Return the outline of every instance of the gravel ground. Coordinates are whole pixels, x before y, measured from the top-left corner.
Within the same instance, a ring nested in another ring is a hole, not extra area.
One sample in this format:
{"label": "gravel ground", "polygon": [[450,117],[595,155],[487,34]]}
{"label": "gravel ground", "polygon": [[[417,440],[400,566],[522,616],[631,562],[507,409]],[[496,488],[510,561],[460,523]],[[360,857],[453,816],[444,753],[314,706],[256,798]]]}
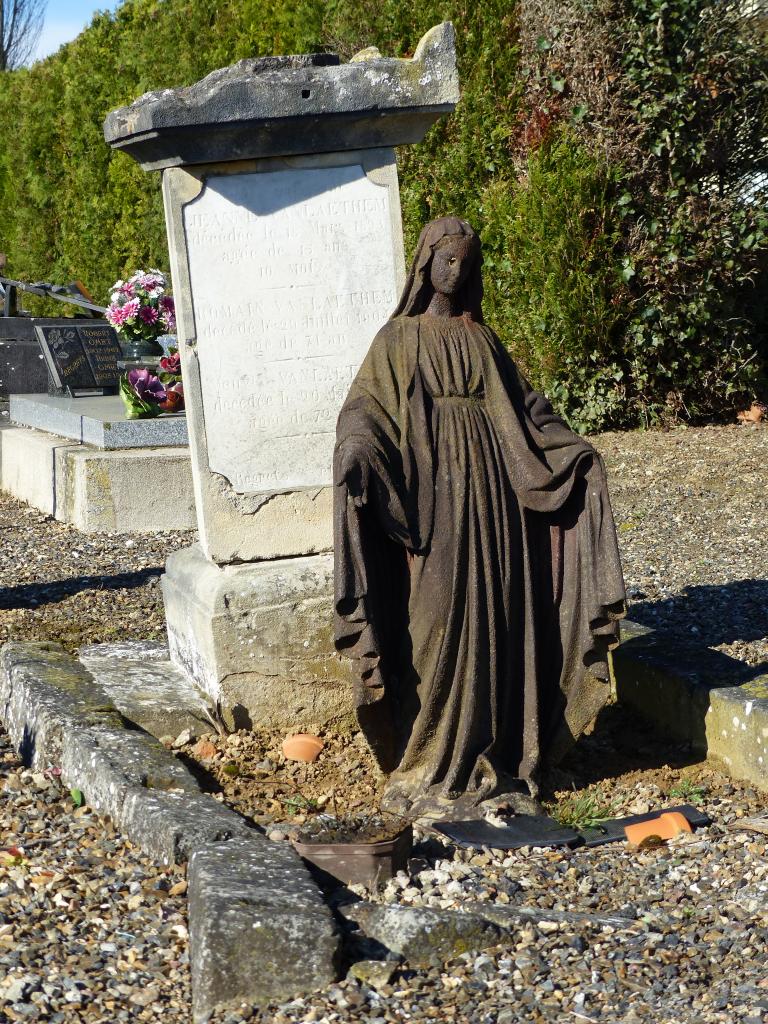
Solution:
{"label": "gravel ground", "polygon": [[[422,834],[409,870],[371,898],[451,908],[467,899],[590,912],[616,911],[634,922],[628,930],[542,921],[522,927],[516,942],[500,950],[464,954],[440,969],[393,968],[391,978],[369,986],[351,978],[313,997],[260,1011],[247,1007],[220,1016],[220,1022],[361,1021],[447,1020],[470,1024],[515,1024],[519,1021],[645,1021],[663,1024],[768,1024],[768,982],[764,968],[768,866],[765,836],[731,828],[746,817],[768,813],[765,797],[732,783],[709,765],[686,764],[685,751],[673,750],[612,708],[551,780],[549,796],[555,809],[566,807],[572,784],[611,813],[633,813],[686,799],[702,804],[714,821],[710,828],[656,849],[632,853],[621,844],[583,851],[460,852]],[[0,888],[0,1018],[69,1021],[159,1020],[184,1023],[189,1019],[182,877],[156,868],[87,811],[76,810],[55,777],[23,771],[7,746],[0,748],[2,791]],[[712,646],[753,665],[767,661],[764,487],[768,429],[713,427],[659,433],[605,434],[593,440],[606,459],[634,619],[672,634],[681,647]],[[192,534],[86,537],[4,497],[0,499],[0,554],[4,571],[0,602],[0,639],[58,639],[72,650],[84,643],[162,636],[162,610],[157,580],[167,553],[192,541]],[[212,776],[265,822],[284,819],[292,794],[327,793],[350,763],[349,790],[365,775],[365,756],[330,736],[326,764],[291,772],[259,803],[268,768],[253,787],[223,767],[244,762],[252,749],[279,768],[274,738],[239,737],[216,751]]]}
{"label": "gravel ground", "polygon": [[[515,941],[497,949],[461,954],[440,969],[394,964],[375,985],[351,977],[318,995],[257,1011],[249,1006],[217,1017],[222,1024],[248,1019],[273,1024],[292,1022],[446,1020],[476,1024],[577,1021],[646,1022],[657,1024],[765,1024],[768,1020],[768,983],[763,962],[768,934],[768,866],[766,836],[742,829],[739,822],[768,812],[766,796],[738,786],[709,764],[665,764],[670,753],[656,736],[614,709],[596,732],[581,742],[559,773],[594,798],[594,807],[611,814],[641,813],[682,802],[694,802],[710,815],[713,825],[656,848],[634,852],[622,843],[589,850],[460,851],[420,831],[410,867],[374,893],[354,886],[355,894],[373,901],[460,910],[467,900],[591,914],[613,914],[627,918],[626,930],[594,922],[566,923],[546,920],[522,925]],[[564,791],[552,795],[553,808],[573,805]],[[596,773],[602,781],[589,784]]]}
{"label": "gravel ground", "polygon": [[48,640],[60,642],[72,653],[85,644],[128,639],[165,639],[165,626],[159,580],[168,554],[193,542],[194,534],[183,531],[141,535],[95,534],[86,535],[5,494],[0,494],[0,645],[8,640]]}
{"label": "gravel ground", "polygon": [[183,872],[159,868],[86,807],[77,807],[54,773],[32,772],[23,768],[4,734],[0,733],[0,1021],[98,1022],[188,1020],[189,990],[185,886]]}
{"label": "gravel ground", "polygon": [[[588,791],[607,813],[637,813],[686,799],[698,803],[713,818],[713,826],[662,847],[633,853],[621,844],[594,850],[459,851],[421,832],[409,868],[377,892],[356,891],[368,899],[454,909],[468,900],[625,916],[632,926],[619,930],[592,922],[524,924],[513,942],[498,949],[460,955],[440,969],[391,964],[391,976],[369,985],[351,977],[314,996],[261,1010],[247,1006],[218,1015],[217,1024],[354,1021],[449,1020],[469,1024],[515,1024],[519,1021],[645,1021],[663,1024],[764,1024],[768,1019],[768,981],[764,969],[764,948],[768,937],[766,836],[737,830],[739,821],[768,811],[765,797],[737,786],[710,765],[686,764],[684,756],[668,767],[669,752],[657,736],[612,710],[600,728],[582,741],[561,770],[560,778]],[[0,983],[0,1020],[105,1021],[189,1021],[182,874],[157,868],[84,808],[77,810],[53,773],[29,773],[4,742],[0,746],[2,821],[0,868],[0,963],[8,974]],[[331,762],[339,754],[334,740],[326,748]],[[555,806],[569,802],[562,791],[552,799]],[[315,773],[326,783],[334,768]],[[304,788],[310,773],[302,767]]]}
{"label": "gravel ground", "polygon": [[225,737],[205,732],[200,738],[191,737],[183,744],[188,735],[181,733],[172,746],[182,757],[192,759],[203,771],[199,777],[207,778],[211,790],[222,795],[224,802],[266,829],[281,829],[287,835],[297,833],[302,825],[317,812],[333,812],[335,805],[339,813],[365,815],[378,803],[384,778],[377,766],[362,734],[352,736],[330,732],[323,732],[324,750],[314,763],[302,763],[286,760],[281,749],[284,731],[262,730],[240,731]]}
{"label": "gravel ground", "polygon": [[[630,599],[630,614],[635,620],[675,635],[675,643],[716,648],[753,665],[768,660],[768,586],[764,553],[768,545],[764,497],[768,460],[768,427],[724,426],[657,432],[606,433],[590,439],[605,457]],[[73,651],[83,644],[125,639],[163,638],[163,616],[158,581],[168,553],[193,542],[195,533],[183,532],[143,535],[84,535],[5,495],[0,495],[0,562],[3,588],[0,592],[0,643],[8,639],[57,639]]]}
{"label": "gravel ground", "polygon": [[768,426],[717,426],[660,432],[607,433],[592,439],[605,458],[629,596],[631,618],[675,637],[675,644],[714,648],[753,665],[768,661],[768,565],[768,520],[765,513],[765,491],[768,480]]}

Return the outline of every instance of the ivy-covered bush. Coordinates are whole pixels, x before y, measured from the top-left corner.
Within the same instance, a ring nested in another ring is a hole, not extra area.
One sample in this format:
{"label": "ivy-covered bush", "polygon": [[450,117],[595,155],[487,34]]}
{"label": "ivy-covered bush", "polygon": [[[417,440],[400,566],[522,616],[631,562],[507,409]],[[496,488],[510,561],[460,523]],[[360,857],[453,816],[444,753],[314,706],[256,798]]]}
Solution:
{"label": "ivy-covered bush", "polygon": [[[486,316],[536,385],[546,388],[579,430],[718,415],[759,388],[766,361],[766,298],[757,285],[766,257],[766,195],[755,185],[747,202],[749,175],[766,164],[766,83],[768,71],[764,34],[720,0],[405,0],[126,0],[112,13],[98,13],[89,28],[55,55],[24,70],[0,73],[0,245],[13,275],[27,280],[82,280],[104,302],[111,282],[141,266],[168,266],[159,179],[104,144],[101,124],[110,109],[130,102],[144,91],[190,84],[210,71],[246,56],[337,49],[345,57],[372,43],[386,55],[407,56],[430,26],[448,17],[456,26],[463,99],[455,114],[440,121],[421,143],[398,153],[406,244],[410,249],[424,220],[451,212],[478,226],[484,239]],[[42,301],[25,298],[25,305],[42,311]]]}
{"label": "ivy-covered bush", "polygon": [[[515,148],[515,162],[524,170],[526,161],[549,169],[550,188],[571,174],[574,148],[562,148],[561,126],[567,125],[574,146],[612,168],[595,211],[601,219],[600,274],[589,273],[606,312],[603,332],[581,341],[566,315],[561,323],[547,315],[529,329],[528,344],[543,364],[541,378],[553,393],[561,393],[572,420],[584,426],[666,422],[680,417],[695,420],[726,414],[764,388],[768,348],[768,299],[765,276],[768,252],[768,58],[764,22],[743,16],[744,5],[700,0],[523,0],[520,7],[525,90]],[[542,240],[531,233],[527,201],[518,195],[508,236],[522,240],[512,258],[525,259],[527,236],[537,250]],[[573,244],[573,227],[564,213],[552,224],[546,259],[552,273],[563,274],[558,264],[563,245]],[[542,190],[539,176],[523,176],[522,189],[533,197]],[[596,375],[580,378],[573,363],[594,358]]]}
{"label": "ivy-covered bush", "polygon": [[610,419],[622,419],[626,405],[624,362],[620,357],[629,316],[620,255],[621,237],[613,206],[619,175],[600,154],[590,152],[567,126],[560,126],[528,158],[519,188],[501,194],[493,219],[498,220],[507,253],[500,289],[515,345],[515,355],[524,371],[543,388],[576,429],[587,431],[598,428]]}

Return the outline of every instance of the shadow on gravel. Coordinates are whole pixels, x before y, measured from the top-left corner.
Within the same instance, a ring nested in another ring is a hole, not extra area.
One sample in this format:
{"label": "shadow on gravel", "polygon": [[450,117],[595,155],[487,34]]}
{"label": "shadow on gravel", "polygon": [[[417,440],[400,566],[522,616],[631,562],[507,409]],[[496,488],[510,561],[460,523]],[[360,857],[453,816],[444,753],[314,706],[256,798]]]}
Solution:
{"label": "shadow on gravel", "polygon": [[83,591],[95,591],[133,589],[144,586],[152,579],[158,579],[165,571],[160,566],[135,571],[112,574],[89,575],[60,580],[0,588],[0,609],[33,608],[58,602]]}
{"label": "shadow on gravel", "polygon": [[674,638],[676,644],[683,644],[687,647],[711,647],[740,640],[745,641],[761,640],[768,635],[768,579],[745,579],[720,585],[698,585],[688,587],[681,593],[660,601],[635,600],[631,602],[628,614],[629,619]]}

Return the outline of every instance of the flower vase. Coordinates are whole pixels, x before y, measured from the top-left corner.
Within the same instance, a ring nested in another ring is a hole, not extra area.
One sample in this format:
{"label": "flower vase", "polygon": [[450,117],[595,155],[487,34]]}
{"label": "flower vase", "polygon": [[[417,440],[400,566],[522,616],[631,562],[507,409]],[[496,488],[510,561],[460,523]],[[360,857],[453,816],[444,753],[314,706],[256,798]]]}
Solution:
{"label": "flower vase", "polygon": [[119,334],[119,341],[123,356],[123,358],[126,362],[139,363],[147,359],[157,359],[165,354],[162,347],[156,339],[132,338],[125,338]]}

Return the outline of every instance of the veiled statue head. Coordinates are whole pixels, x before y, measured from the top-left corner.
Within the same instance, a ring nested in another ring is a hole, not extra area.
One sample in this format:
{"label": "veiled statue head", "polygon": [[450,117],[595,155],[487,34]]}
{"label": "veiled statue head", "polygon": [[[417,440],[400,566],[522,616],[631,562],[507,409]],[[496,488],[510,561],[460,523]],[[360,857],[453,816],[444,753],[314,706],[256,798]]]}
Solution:
{"label": "veiled statue head", "polygon": [[482,322],[482,280],[481,276],[482,256],[479,236],[467,222],[455,217],[443,217],[430,222],[422,230],[402,296],[392,316],[416,316],[425,312],[437,291],[453,296],[455,306],[463,316],[477,322]]}

